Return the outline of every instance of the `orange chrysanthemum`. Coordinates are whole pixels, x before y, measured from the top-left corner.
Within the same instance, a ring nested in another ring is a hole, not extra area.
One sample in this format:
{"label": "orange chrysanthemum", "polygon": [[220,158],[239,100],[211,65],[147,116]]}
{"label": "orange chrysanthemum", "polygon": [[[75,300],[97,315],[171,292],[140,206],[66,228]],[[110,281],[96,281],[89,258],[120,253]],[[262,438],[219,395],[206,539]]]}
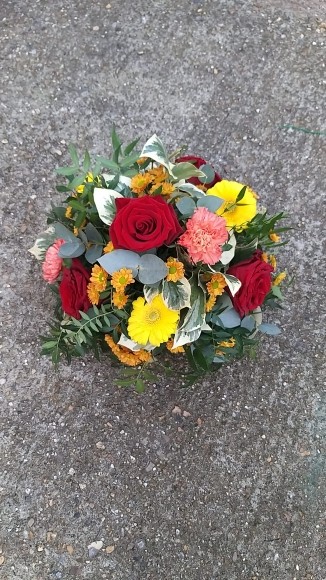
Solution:
{"label": "orange chrysanthemum", "polygon": [[108,275],[107,273],[103,268],[96,264],[96,265],[93,266],[91,275],[90,280],[93,284],[96,289],[100,292],[104,291],[106,288]]}
{"label": "orange chrysanthemum", "polygon": [[236,342],[234,338],[232,337],[228,340],[227,340],[219,342],[219,346],[221,347],[228,348],[233,348],[235,346]]}
{"label": "orange chrysanthemum", "polygon": [[277,275],[275,279],[273,281],[272,285],[274,286],[278,286],[286,277],[286,272],[281,272],[281,273]]}
{"label": "orange chrysanthemum", "polygon": [[142,165],[147,162],[148,158],[146,157],[142,157],[140,158],[135,162],[139,165]]}
{"label": "orange chrysanthemum", "polygon": [[222,274],[218,273],[212,275],[211,280],[206,284],[207,288],[207,290],[210,296],[216,296],[214,297],[221,295],[224,291],[224,289],[227,285],[225,280]]}
{"label": "orange chrysanthemum", "polygon": [[132,270],[127,268],[123,268],[113,273],[111,283],[115,290],[119,293],[123,293],[127,285],[128,285],[134,282],[134,280],[132,276]]}
{"label": "orange chrysanthemum", "polygon": [[157,187],[165,181],[168,175],[164,167],[163,166],[159,166],[149,170],[148,173],[151,177],[156,186]]}
{"label": "orange chrysanthemum", "polygon": [[106,334],[105,336],[105,340],[107,344],[113,353],[118,359],[119,361],[128,366],[137,366],[144,362],[148,362],[152,360],[151,354],[147,351],[143,349],[135,352],[130,350],[123,346],[116,344],[110,335]]}
{"label": "orange chrysanthemum", "polygon": [[98,290],[95,285],[91,282],[87,285],[87,295],[92,305],[98,305],[98,304],[100,300],[100,294]]}
{"label": "orange chrysanthemum", "polygon": [[274,232],[270,232],[269,235],[270,240],[275,243],[276,243],[280,242],[281,238],[279,235]]}
{"label": "orange chrysanthemum", "polygon": [[136,175],[132,178],[130,187],[133,192],[139,195],[144,195],[146,188],[152,183],[153,179],[149,172],[143,172],[145,173],[140,173]]}
{"label": "orange chrysanthemum", "polygon": [[113,292],[112,303],[119,309],[123,309],[126,304],[128,300],[128,296],[123,293]]}
{"label": "orange chrysanthemum", "polygon": [[176,282],[182,278],[184,277],[184,266],[181,262],[176,259],[170,256],[167,260],[166,264],[168,269],[168,273],[166,279],[168,281]]}
{"label": "orange chrysanthemum", "polygon": [[163,182],[162,185],[162,189],[161,194],[166,196],[170,195],[174,192],[175,188],[173,184],[168,182]]}
{"label": "orange chrysanthemum", "polygon": [[65,217],[69,219],[71,219],[72,215],[72,208],[71,206],[67,206],[65,213]]}
{"label": "orange chrysanthemum", "polygon": [[208,300],[207,301],[205,306],[205,310],[206,312],[210,312],[213,308],[216,302],[216,296],[212,295],[210,295]]}
{"label": "orange chrysanthemum", "polygon": [[105,247],[104,246],[103,251],[105,254],[108,253],[112,252],[114,249],[114,247],[112,241],[109,241]]}
{"label": "orange chrysanthemum", "polygon": [[173,354],[185,353],[185,350],[183,346],[176,347],[173,347],[173,339],[169,339],[166,343],[166,348]]}

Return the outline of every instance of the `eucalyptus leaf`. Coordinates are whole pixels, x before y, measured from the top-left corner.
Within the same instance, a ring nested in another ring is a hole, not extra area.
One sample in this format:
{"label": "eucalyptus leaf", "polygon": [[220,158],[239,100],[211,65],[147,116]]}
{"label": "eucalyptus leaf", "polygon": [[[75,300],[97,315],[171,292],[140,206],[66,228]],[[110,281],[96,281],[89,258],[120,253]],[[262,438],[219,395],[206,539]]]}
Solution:
{"label": "eucalyptus leaf", "polygon": [[234,328],[241,325],[241,320],[240,316],[237,311],[233,308],[230,308],[218,315],[217,320],[221,323],[223,327],[228,328]]}
{"label": "eucalyptus leaf", "polygon": [[275,324],[271,323],[262,323],[258,328],[258,330],[268,335],[276,336],[280,334],[281,333],[281,329]]}
{"label": "eucalyptus leaf", "polygon": [[196,205],[193,199],[189,197],[182,197],[176,204],[176,206],[180,212],[184,217],[188,217],[192,216],[196,208]]}
{"label": "eucalyptus leaf", "polygon": [[92,264],[93,264],[101,257],[103,249],[103,246],[99,245],[92,245],[91,247],[86,250],[85,257],[88,262]]}
{"label": "eucalyptus leaf", "polygon": [[197,207],[205,207],[214,214],[224,202],[224,200],[213,195],[204,195],[206,196],[200,198],[197,203]]}
{"label": "eucalyptus leaf", "polygon": [[132,275],[136,277],[138,273],[138,269],[140,262],[140,257],[137,253],[127,250],[122,249],[118,249],[104,255],[98,259],[99,264],[111,275],[122,268],[128,268],[132,270]]}
{"label": "eucalyptus leaf", "polygon": [[164,261],[160,258],[155,255],[151,254],[145,254],[140,257],[139,266],[138,278],[141,283],[146,284],[153,284],[163,279],[167,275],[168,271],[167,267]]}
{"label": "eucalyptus leaf", "polygon": [[211,165],[207,165],[209,164],[205,164],[201,166],[200,165],[200,170],[204,175],[203,177],[199,177],[200,182],[204,184],[210,183],[214,180],[215,176],[215,172]]}
{"label": "eucalyptus leaf", "polygon": [[80,239],[75,237],[75,241],[69,241],[64,244],[59,248],[58,255],[62,258],[75,258],[81,256],[85,251],[85,247],[83,243],[82,243]]}
{"label": "eucalyptus leaf", "polygon": [[89,242],[96,242],[100,244],[104,241],[101,235],[95,226],[90,222],[89,222],[84,229],[84,233],[85,233]]}
{"label": "eucalyptus leaf", "polygon": [[246,329],[251,332],[253,331],[256,326],[256,322],[253,316],[251,315],[246,315],[241,321],[241,327]]}
{"label": "eucalyptus leaf", "polygon": [[72,241],[76,241],[76,236],[67,228],[62,224],[59,222],[55,222],[54,224],[55,232],[58,238],[65,240],[67,242]]}

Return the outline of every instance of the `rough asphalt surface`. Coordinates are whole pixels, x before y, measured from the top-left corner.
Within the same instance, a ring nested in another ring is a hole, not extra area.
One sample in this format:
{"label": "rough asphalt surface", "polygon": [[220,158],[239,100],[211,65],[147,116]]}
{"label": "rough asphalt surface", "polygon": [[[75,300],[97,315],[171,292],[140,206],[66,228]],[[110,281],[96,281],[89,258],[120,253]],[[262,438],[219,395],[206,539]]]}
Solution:
{"label": "rough asphalt surface", "polygon": [[[108,1],[69,0],[7,0],[0,3],[0,63],[2,259],[1,294],[2,351],[0,388],[1,446],[0,580],[146,580],[326,580],[325,544],[325,348],[325,253],[321,246],[325,214],[325,77],[326,9],[323,1],[206,0]],[[257,359],[237,363],[188,390],[181,389],[182,377],[177,365],[172,380],[162,378],[142,396],[115,388],[113,381],[119,371],[108,360],[64,363],[56,374],[48,360],[39,356],[39,337],[52,313],[52,298],[40,275],[40,267],[26,251],[44,226],[51,199],[56,201],[54,168],[67,160],[66,144],[72,142],[97,154],[107,153],[109,129],[114,121],[125,140],[158,132],[171,148],[186,142],[189,152],[205,155],[227,177],[250,183],[271,211],[288,209],[294,229],[292,240],[279,259],[296,279],[287,293],[286,310],[275,315],[284,330],[280,337],[263,340]],[[286,124],[323,134],[281,128]],[[172,412],[177,405],[182,415]]]}

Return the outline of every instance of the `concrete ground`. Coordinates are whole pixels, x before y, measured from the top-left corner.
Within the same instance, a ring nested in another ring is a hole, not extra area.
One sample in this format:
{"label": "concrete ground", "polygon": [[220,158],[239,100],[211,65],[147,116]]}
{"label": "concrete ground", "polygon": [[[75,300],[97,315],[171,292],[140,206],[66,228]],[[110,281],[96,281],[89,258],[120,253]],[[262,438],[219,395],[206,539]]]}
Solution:
{"label": "concrete ground", "polygon": [[[325,256],[322,245],[325,210],[322,206],[325,189],[325,81],[326,7],[323,1],[237,0],[132,0],[7,0],[0,3],[1,55],[0,109],[2,241],[1,278],[2,368],[1,379],[1,471],[0,580],[144,580],[325,580],[325,358]],[[51,200],[56,200],[54,168],[67,160],[66,143],[73,142],[99,155],[107,152],[109,130],[114,121],[125,140],[158,132],[171,148],[186,142],[189,152],[206,155],[225,176],[251,183],[271,211],[287,209],[294,229],[290,243],[279,258],[295,278],[283,313],[275,315],[284,330],[281,336],[262,341],[257,360],[236,363],[187,390],[182,389],[178,368],[171,380],[162,379],[142,396],[115,388],[113,381],[119,371],[106,360],[62,364],[56,373],[48,360],[39,357],[39,337],[52,313],[52,298],[40,276],[39,266],[26,251],[44,225]],[[93,542],[104,542],[101,551],[88,547]],[[172,412],[177,405],[182,415]]]}

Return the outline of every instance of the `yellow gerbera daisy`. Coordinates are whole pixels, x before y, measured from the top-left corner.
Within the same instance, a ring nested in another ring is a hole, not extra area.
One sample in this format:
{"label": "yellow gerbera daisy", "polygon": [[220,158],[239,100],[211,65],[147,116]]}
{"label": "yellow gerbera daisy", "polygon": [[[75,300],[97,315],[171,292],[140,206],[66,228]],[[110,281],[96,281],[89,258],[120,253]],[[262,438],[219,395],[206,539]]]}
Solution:
{"label": "yellow gerbera daisy", "polygon": [[144,194],[145,191],[148,186],[152,183],[153,179],[149,172],[143,172],[145,173],[140,173],[134,176],[131,181],[131,185],[130,186],[132,191],[137,194],[140,195]]}
{"label": "yellow gerbera daisy", "polygon": [[213,308],[216,302],[216,296],[212,295],[210,295],[207,301],[205,306],[205,310],[206,312],[210,312]]}
{"label": "yellow gerbera daisy", "polygon": [[134,280],[132,276],[132,270],[127,268],[123,268],[113,273],[111,283],[115,290],[119,293],[123,293],[127,285],[128,285],[134,282]]}
{"label": "yellow gerbera daisy", "polygon": [[114,247],[112,241],[109,241],[105,247],[104,246],[103,251],[105,254],[108,253],[112,252],[114,249]]}
{"label": "yellow gerbera daisy", "polygon": [[87,285],[87,293],[90,303],[97,306],[100,300],[100,294],[95,285],[91,282]]}
{"label": "yellow gerbera daisy", "polygon": [[270,232],[269,235],[270,240],[275,243],[276,243],[280,242],[281,238],[279,235],[274,232]]}
{"label": "yellow gerbera daisy", "polygon": [[128,296],[123,293],[113,292],[112,303],[119,309],[123,309],[126,304],[128,300]]}
{"label": "yellow gerbera daisy", "polygon": [[97,264],[93,266],[90,279],[96,289],[100,292],[104,291],[106,288],[108,276],[107,272],[101,267]]}
{"label": "yellow gerbera daisy", "polygon": [[275,279],[273,281],[273,286],[278,286],[286,277],[286,272],[281,272],[281,273],[277,275]]}
{"label": "yellow gerbera daisy", "polygon": [[253,191],[247,186],[244,196],[237,204],[236,201],[238,195],[245,185],[234,181],[222,180],[207,191],[207,195],[214,195],[224,200],[225,200],[216,212],[226,220],[227,227],[230,228],[236,227],[237,231],[241,231],[247,228],[249,223],[255,216],[257,212],[257,207],[256,198]]}
{"label": "yellow gerbera daisy", "polygon": [[173,354],[185,353],[185,350],[183,346],[173,347],[173,339],[169,339],[166,344],[166,348]]}
{"label": "yellow gerbera daisy", "polygon": [[175,333],[179,319],[179,312],[168,309],[163,301],[162,295],[160,294],[153,298],[152,302],[146,303],[144,298],[140,297],[133,302],[133,308],[128,323],[128,332],[131,339],[140,344],[146,345],[149,341],[153,345],[158,346],[162,343],[167,341],[171,335]]}
{"label": "yellow gerbera daisy", "polygon": [[181,262],[176,259],[170,256],[167,260],[166,264],[168,269],[168,273],[166,279],[168,281],[176,282],[182,278],[184,277],[184,266]]}
{"label": "yellow gerbera daisy", "polygon": [[151,354],[145,350],[142,349],[138,351],[132,351],[125,347],[120,345],[116,344],[110,335],[106,334],[105,336],[105,340],[115,356],[124,364],[130,366],[137,366],[143,362],[148,362],[152,360]]}
{"label": "yellow gerbera daisy", "polygon": [[211,280],[206,284],[209,295],[213,296],[217,296],[221,295],[224,291],[224,289],[227,285],[225,280],[222,274],[218,273],[212,275]]}

